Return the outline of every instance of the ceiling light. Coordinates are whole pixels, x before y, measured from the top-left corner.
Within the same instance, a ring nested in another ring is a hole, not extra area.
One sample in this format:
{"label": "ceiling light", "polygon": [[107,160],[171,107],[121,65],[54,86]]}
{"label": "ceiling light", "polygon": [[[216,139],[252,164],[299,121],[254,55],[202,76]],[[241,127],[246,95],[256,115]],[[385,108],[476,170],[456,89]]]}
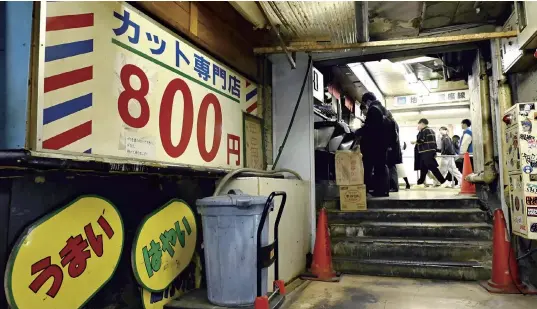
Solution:
{"label": "ceiling light", "polygon": [[404,77],[406,81],[410,84],[413,84],[418,82],[418,79],[414,73],[407,73],[403,75],[405,76]]}
{"label": "ceiling light", "polygon": [[421,56],[423,57],[418,57],[410,59],[408,59],[396,62],[397,63],[404,63],[406,64],[419,63],[431,61],[437,59],[431,57]]}
{"label": "ceiling light", "polygon": [[413,111],[399,112],[395,110],[391,110],[392,114],[395,116],[408,116],[419,115],[419,111]]}
{"label": "ceiling light", "polygon": [[458,113],[461,114],[465,114],[470,112],[470,109],[468,108],[458,108],[454,109],[449,109],[433,110],[429,110],[421,111],[421,114],[425,115],[429,115],[448,114],[454,114]]}

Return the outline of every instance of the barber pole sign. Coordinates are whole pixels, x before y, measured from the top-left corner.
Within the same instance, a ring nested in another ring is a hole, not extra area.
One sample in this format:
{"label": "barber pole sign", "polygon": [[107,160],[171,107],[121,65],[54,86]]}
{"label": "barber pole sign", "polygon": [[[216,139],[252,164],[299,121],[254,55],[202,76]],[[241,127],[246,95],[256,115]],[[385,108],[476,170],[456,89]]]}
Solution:
{"label": "barber pole sign", "polygon": [[247,80],[245,85],[246,95],[246,104],[244,108],[245,112],[251,115],[260,117],[261,116],[260,109],[258,105],[257,92],[258,92],[256,84],[253,84],[248,81]]}
{"label": "barber pole sign", "polygon": [[97,159],[104,158],[154,161],[161,163],[234,169],[243,166],[243,112],[257,116],[261,115],[257,97],[257,85],[200,51],[178,36],[124,2],[48,2],[42,5],[39,42],[37,120],[34,150],[40,153],[89,156]]}

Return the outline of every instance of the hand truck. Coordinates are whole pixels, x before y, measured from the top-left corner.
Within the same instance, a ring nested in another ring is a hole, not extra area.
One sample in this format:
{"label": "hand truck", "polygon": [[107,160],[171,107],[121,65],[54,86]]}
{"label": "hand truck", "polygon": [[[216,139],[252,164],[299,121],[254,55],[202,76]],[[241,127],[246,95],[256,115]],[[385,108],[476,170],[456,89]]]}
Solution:
{"label": "hand truck", "polygon": [[[274,303],[272,308],[276,308],[280,306],[285,296],[285,285],[284,281],[279,279],[279,251],[278,228],[286,201],[286,192],[280,192],[272,192],[269,196],[265,204],[262,214],[260,223],[257,230],[257,277],[256,275],[257,295],[254,305],[254,309],[271,309],[270,302],[275,296],[279,295],[281,299]],[[274,210],[273,202],[275,197],[279,196],[283,197],[281,203],[274,226],[274,242],[266,246],[261,245],[262,232],[267,218],[268,212]],[[273,293],[268,296],[266,295],[262,295],[262,269],[270,267],[275,262],[274,271]]]}

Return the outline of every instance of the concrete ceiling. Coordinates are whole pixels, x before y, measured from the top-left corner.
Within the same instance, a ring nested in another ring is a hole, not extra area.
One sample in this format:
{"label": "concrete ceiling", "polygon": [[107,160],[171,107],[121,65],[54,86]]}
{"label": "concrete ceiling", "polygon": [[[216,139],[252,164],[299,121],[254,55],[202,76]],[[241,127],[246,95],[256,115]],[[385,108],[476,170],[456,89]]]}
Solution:
{"label": "concrete ceiling", "polygon": [[[485,24],[501,24],[509,16],[506,12],[510,11],[510,2],[490,1],[477,2],[473,1],[464,2],[458,1],[368,1],[369,18],[368,23],[370,39],[374,41],[408,37],[414,37],[436,31],[454,31],[448,27],[475,27]],[[357,43],[355,5],[354,1],[264,1],[259,2],[273,23],[280,26],[280,30],[287,41],[316,41],[338,43]],[[248,15],[243,5],[238,2],[232,2],[236,7],[240,5],[242,9],[236,9],[244,15]],[[259,26],[259,18],[249,17],[253,24]]]}

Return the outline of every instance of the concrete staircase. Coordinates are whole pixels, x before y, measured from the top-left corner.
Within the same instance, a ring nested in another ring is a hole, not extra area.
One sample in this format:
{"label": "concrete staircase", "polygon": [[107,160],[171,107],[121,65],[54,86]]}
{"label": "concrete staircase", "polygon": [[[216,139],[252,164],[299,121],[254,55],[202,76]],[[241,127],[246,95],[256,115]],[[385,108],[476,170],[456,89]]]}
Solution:
{"label": "concrete staircase", "polygon": [[458,280],[478,280],[490,278],[490,270],[492,250],[492,229],[487,213],[479,209],[478,200],[473,198],[459,199],[421,200],[398,200],[376,199],[368,200],[368,210],[364,212],[340,212],[338,202],[327,202],[323,203],[327,210],[332,245],[333,263],[335,269],[343,273],[387,276]]}

